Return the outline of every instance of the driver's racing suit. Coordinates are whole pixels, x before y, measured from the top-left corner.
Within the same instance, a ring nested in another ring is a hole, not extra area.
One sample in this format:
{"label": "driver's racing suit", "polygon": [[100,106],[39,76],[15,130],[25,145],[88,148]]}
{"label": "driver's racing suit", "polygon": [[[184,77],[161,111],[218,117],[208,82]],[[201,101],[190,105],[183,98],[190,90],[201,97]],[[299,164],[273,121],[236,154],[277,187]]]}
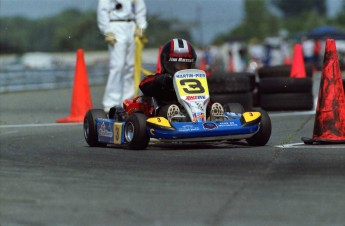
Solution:
{"label": "driver's racing suit", "polygon": [[148,76],[143,79],[139,85],[139,87],[142,92],[145,96],[150,96],[155,98],[158,102],[158,103],[162,105],[167,104],[176,104],[178,103],[175,91],[173,85],[172,75],[171,75],[167,73],[163,73],[161,74],[157,74]]}

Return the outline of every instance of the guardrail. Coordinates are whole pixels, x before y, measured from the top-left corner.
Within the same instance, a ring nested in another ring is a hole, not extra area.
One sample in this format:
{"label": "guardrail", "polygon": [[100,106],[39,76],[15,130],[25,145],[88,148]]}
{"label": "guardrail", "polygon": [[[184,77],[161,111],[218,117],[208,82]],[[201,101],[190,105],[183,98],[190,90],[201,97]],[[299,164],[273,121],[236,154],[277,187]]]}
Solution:
{"label": "guardrail", "polygon": [[[73,68],[67,68],[63,69],[24,69],[4,70],[0,71],[0,93],[10,92],[17,91],[22,91],[44,89],[49,89],[71,87],[73,84],[75,69]],[[95,65],[93,66],[87,67],[88,76],[89,84],[91,85],[100,84],[104,84],[106,81],[108,73],[108,65]]]}
{"label": "guardrail", "polygon": [[[0,93],[35,90],[50,89],[72,87],[73,85],[75,70],[75,68],[66,68],[44,69],[30,69],[21,67],[17,68],[2,70],[0,70]],[[95,64],[91,66],[87,66],[87,69],[89,85],[96,85],[105,84],[108,76],[109,70],[108,64]],[[144,64],[143,67],[149,70],[154,71],[156,65],[150,64]]]}

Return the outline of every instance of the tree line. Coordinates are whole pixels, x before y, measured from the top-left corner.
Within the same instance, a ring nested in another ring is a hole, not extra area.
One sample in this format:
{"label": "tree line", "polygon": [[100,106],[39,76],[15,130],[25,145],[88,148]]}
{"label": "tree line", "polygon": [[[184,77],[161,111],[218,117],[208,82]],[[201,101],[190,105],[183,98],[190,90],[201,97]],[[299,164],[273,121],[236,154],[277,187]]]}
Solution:
{"label": "tree line", "polygon": [[[98,29],[95,11],[89,11],[83,12],[72,9],[53,16],[34,20],[22,17],[0,17],[0,53],[20,53],[32,51],[58,52],[69,51],[73,51],[78,48],[82,48],[86,50],[105,50],[106,46]],[[244,9],[245,16],[241,24],[229,32],[217,35],[212,44],[220,44],[230,40],[235,37],[239,37],[246,42],[254,38],[262,41],[266,36],[277,36],[283,28],[292,36],[301,32],[310,30],[313,28],[324,25],[329,25],[337,27],[345,31],[345,0],[342,0],[343,4],[343,9],[340,14],[333,18],[326,18],[326,11],[325,0],[306,0],[300,1],[294,0],[293,2],[284,0],[270,0],[271,4],[280,10],[280,15],[274,14],[268,8],[267,0],[245,0]],[[165,20],[155,15],[150,15],[149,27],[146,32],[149,40],[145,47],[158,47],[167,40],[177,36],[189,40],[193,43],[192,37],[190,31],[190,26],[186,26],[183,22],[176,19]]]}
{"label": "tree line", "polygon": [[[34,20],[22,17],[4,17],[0,18],[0,47],[1,53],[20,53],[32,51],[56,52],[73,51],[79,48],[86,50],[103,50],[107,49],[104,39],[97,26],[96,11],[91,11],[83,12],[73,9],[71,9],[54,16]],[[183,28],[175,28],[171,25],[177,23],[183,23],[178,20],[166,20],[162,19],[154,15],[150,17],[150,26],[146,32],[149,36],[148,47],[156,46],[160,45],[170,38],[178,36],[190,40],[191,38],[189,31]]]}
{"label": "tree line", "polygon": [[274,6],[280,11],[277,13],[272,13],[267,4],[267,0],[246,0],[244,6],[245,16],[242,23],[234,29],[226,33],[219,34],[213,42],[219,44],[229,39],[240,38],[243,40],[248,41],[255,39],[262,42],[266,36],[277,36],[282,31],[287,32],[290,39],[297,39],[313,29],[320,26],[333,26],[345,32],[345,0],[341,0],[342,9],[336,17],[332,18],[328,18],[326,14],[326,0],[305,0],[301,1],[297,0],[271,0],[272,6]]}

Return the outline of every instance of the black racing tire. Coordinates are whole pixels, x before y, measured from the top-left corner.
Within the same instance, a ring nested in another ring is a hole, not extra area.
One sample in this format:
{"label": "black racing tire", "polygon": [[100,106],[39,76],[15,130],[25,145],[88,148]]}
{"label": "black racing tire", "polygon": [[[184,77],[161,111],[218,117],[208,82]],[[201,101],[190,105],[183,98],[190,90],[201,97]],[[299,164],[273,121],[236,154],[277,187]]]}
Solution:
{"label": "black racing tire", "polygon": [[[264,78],[273,77],[290,77],[290,74],[292,65],[278,65],[276,66],[266,66],[259,69],[258,70],[258,74],[260,79]],[[305,65],[306,77],[312,77],[313,75],[313,69],[312,65]]]}
{"label": "black racing tire", "polygon": [[291,65],[278,65],[276,66],[265,66],[258,69],[258,73],[260,80],[261,78],[274,77],[290,77]]}
{"label": "black racing tire", "polygon": [[92,147],[105,147],[106,145],[106,143],[102,143],[98,141],[98,138],[97,125],[95,120],[98,118],[103,118],[103,119],[107,118],[107,115],[104,110],[100,109],[90,109],[86,114],[84,118],[83,129],[84,133],[84,137],[87,143]]}
{"label": "black racing tire", "polygon": [[132,113],[134,114],[130,115],[126,121],[124,131],[125,142],[126,142],[128,149],[135,150],[142,150],[146,149],[149,143],[150,139],[148,132],[147,134],[146,126],[146,122],[147,118],[144,114],[140,113]]}
{"label": "black racing tire", "polygon": [[306,77],[311,77],[309,78],[313,77],[314,74],[314,70],[313,65],[307,65],[305,66],[306,68]]}
{"label": "black racing tire", "polygon": [[260,79],[259,85],[261,94],[262,93],[305,93],[312,92],[312,79],[308,77],[304,78],[300,78],[280,77],[275,77],[277,78],[270,77],[272,78],[266,78]]}
{"label": "black racing tire", "polygon": [[276,93],[274,94],[261,94],[260,97],[260,105],[262,109],[267,110],[275,111],[296,110],[312,110],[314,106],[314,102],[313,95],[310,93]]}
{"label": "black racing tire", "polygon": [[259,107],[260,105],[260,99],[259,88],[255,89],[252,91],[252,93],[253,107]]}
{"label": "black racing tire", "polygon": [[[256,75],[254,73],[246,72],[234,72],[230,73],[227,73],[228,75],[238,77],[247,77],[249,80],[249,91],[251,91],[255,89],[257,84],[256,83]],[[244,92],[246,91],[245,89]]]}
{"label": "black racing tire", "polygon": [[236,93],[247,92],[251,90],[252,89],[250,81],[250,77],[247,74],[249,73],[234,73],[220,72],[216,72],[207,78],[208,82],[209,91],[211,95],[216,94],[221,94]]}
{"label": "black racing tire", "polygon": [[248,78],[249,76],[249,81],[250,91],[252,91],[256,89],[257,88],[256,75],[253,73],[247,73]]}
{"label": "black racing tire", "polygon": [[343,81],[343,85],[344,91],[345,93],[345,79],[341,80]]}
{"label": "black racing tire", "polygon": [[246,110],[252,109],[253,105],[253,96],[251,92],[247,92],[243,93],[237,93],[223,94],[219,94],[211,95],[210,100],[211,98],[211,102],[218,102],[223,105],[227,103],[240,103],[244,108]]}
{"label": "black racing tire", "polygon": [[243,114],[245,111],[243,107],[240,103],[227,103],[223,105],[224,111],[227,112],[231,112],[236,113]]}
{"label": "black racing tire", "polygon": [[261,118],[259,131],[253,136],[249,138],[246,139],[246,140],[249,145],[256,146],[262,146],[266,145],[270,138],[272,130],[271,121],[269,116],[266,111],[262,110],[258,110],[261,114]]}

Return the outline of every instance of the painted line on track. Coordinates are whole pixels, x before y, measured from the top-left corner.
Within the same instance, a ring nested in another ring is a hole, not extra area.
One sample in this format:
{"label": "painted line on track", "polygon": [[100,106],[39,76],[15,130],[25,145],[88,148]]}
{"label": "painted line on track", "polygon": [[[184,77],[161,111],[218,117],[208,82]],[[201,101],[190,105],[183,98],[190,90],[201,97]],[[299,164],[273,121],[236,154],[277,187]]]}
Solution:
{"label": "painted line on track", "polygon": [[279,145],[274,146],[274,147],[286,149],[296,149],[300,148],[307,149],[324,149],[335,148],[339,149],[341,148],[345,148],[345,145],[339,144],[333,144],[329,145],[324,144],[320,145],[307,145],[301,142],[302,143],[293,143],[289,144]]}
{"label": "painted line on track", "polygon": [[5,128],[19,128],[36,127],[44,127],[61,126],[69,126],[82,125],[82,123],[46,123],[44,124],[26,124],[10,125],[0,125],[0,129]]}

